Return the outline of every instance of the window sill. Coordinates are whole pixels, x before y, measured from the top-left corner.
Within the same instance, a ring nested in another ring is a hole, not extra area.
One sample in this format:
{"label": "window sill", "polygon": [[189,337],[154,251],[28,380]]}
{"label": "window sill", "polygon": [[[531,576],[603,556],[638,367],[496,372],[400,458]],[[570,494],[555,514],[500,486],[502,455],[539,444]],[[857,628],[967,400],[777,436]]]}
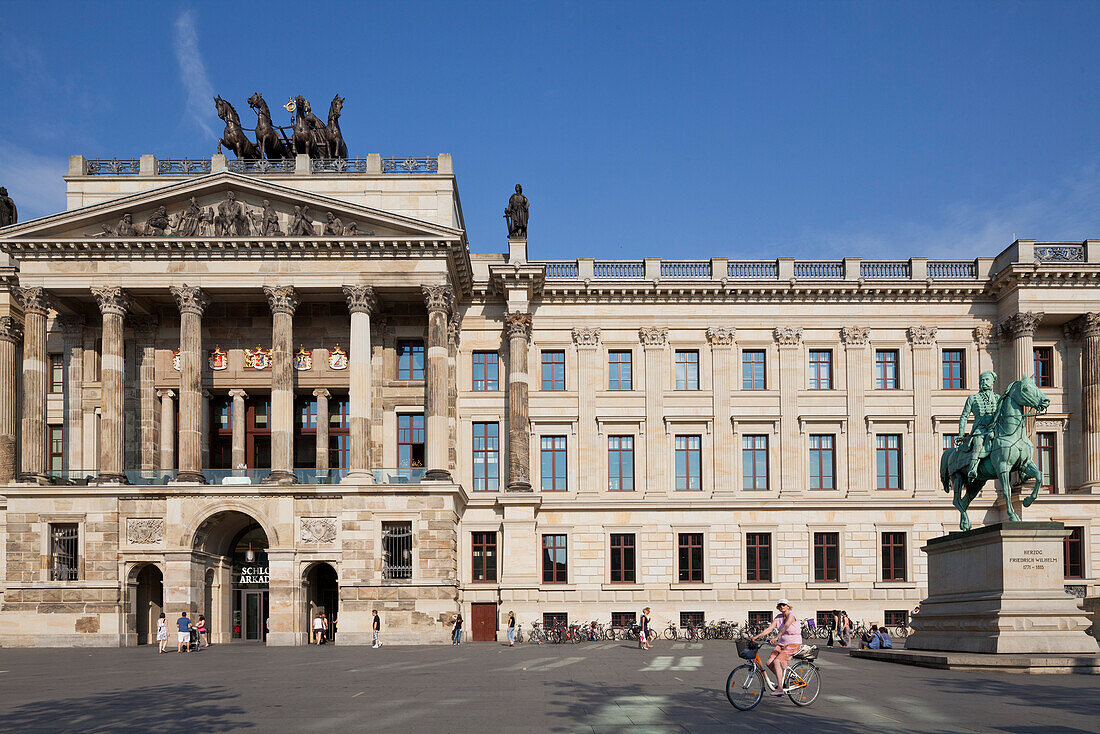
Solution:
{"label": "window sill", "polygon": [[677,582],[669,584],[669,589],[673,591],[694,590],[713,590],[713,586],[711,583],[703,582]]}
{"label": "window sill", "polygon": [[831,581],[825,582],[819,582],[813,581],[811,582],[807,582],[805,586],[807,590],[812,589],[849,589],[849,582],[835,582]]}
{"label": "window sill", "polygon": [[919,586],[915,582],[901,581],[875,581],[872,588],[893,589],[915,589]]}
{"label": "window sill", "polygon": [[568,584],[564,583],[560,584],[548,583],[539,584],[539,591],[567,591],[571,592],[576,590],[575,584]]}
{"label": "window sill", "polygon": [[778,590],[782,588],[781,584],[773,582],[738,582],[738,590],[750,590],[754,589],[771,590]]}
{"label": "window sill", "polygon": [[606,591],[641,591],[645,589],[645,585],[638,583],[603,583],[601,586],[601,590]]}

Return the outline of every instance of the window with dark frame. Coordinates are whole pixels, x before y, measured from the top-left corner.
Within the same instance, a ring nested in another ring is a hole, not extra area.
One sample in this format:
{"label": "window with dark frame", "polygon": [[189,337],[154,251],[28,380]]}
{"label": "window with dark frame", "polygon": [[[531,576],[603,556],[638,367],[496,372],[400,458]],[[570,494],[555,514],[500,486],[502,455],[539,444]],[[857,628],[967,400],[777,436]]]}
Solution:
{"label": "window with dark frame", "polygon": [[473,391],[499,391],[499,354],[495,351],[475,351],[473,355],[472,370],[473,374],[472,387]]}
{"label": "window with dark frame", "polygon": [[398,365],[397,380],[425,380],[424,344],[422,340],[397,340],[397,347]]}
{"label": "window with dark frame", "polygon": [[329,470],[337,469],[344,470],[350,468],[350,399],[344,395],[333,395],[329,400]]}
{"label": "window with dark frame", "polygon": [[815,532],[813,537],[814,563],[814,582],[839,582],[839,532]]}
{"label": "window with dark frame", "polygon": [[767,490],[769,477],[768,468],[768,435],[742,435],[742,462],[743,490]]}
{"label": "window with dark frame", "polygon": [[497,532],[471,532],[472,562],[472,581],[477,582],[497,582]]}
{"label": "window with dark frame", "polygon": [[699,390],[699,352],[695,350],[676,350],[675,355],[675,390]]}
{"label": "window with dark frame", "polygon": [[957,349],[943,349],[942,354],[942,389],[965,389],[965,351]]}
{"label": "window with dark frame", "polygon": [[61,394],[64,390],[64,358],[62,354],[49,354],[50,370],[50,383],[49,392],[52,394]]}
{"label": "window with dark frame", "polygon": [[875,350],[875,389],[886,390],[894,390],[899,388],[898,370],[899,354],[898,350]]}
{"label": "window with dark frame", "polygon": [[1064,578],[1075,579],[1084,578],[1084,526],[1071,527],[1066,525],[1066,529],[1071,532],[1063,539],[1064,563]]}
{"label": "window with dark frame", "polygon": [[542,536],[543,559],[542,568],[542,577],[543,583],[567,583],[567,536],[563,534],[548,534]]}
{"label": "window with dark frame", "polygon": [[746,533],[746,581],[751,582],[772,582],[771,555],[771,533],[751,533]]}
{"label": "window with dark frame", "polygon": [[1053,347],[1045,346],[1047,347],[1034,347],[1034,365],[1035,383],[1037,387],[1053,387]]}
{"label": "window with dark frame", "polygon": [[678,582],[683,583],[700,583],[704,581],[703,560],[704,551],[703,544],[704,538],[702,533],[678,533]]}
{"label": "window with dark frame", "polygon": [[543,612],[543,629],[561,629],[568,626],[568,614],[564,612]]}
{"label": "window with dark frame", "polygon": [[79,576],[78,562],[79,542],[79,529],[77,523],[51,523],[49,527],[50,535],[50,555],[49,564],[51,581],[68,581],[77,580]]}
{"label": "window with dark frame", "polygon": [[876,488],[880,490],[902,490],[901,467],[901,436],[897,434],[881,434],[876,436]]}
{"label": "window with dark frame", "polygon": [[403,469],[424,467],[425,457],[425,437],[424,414],[398,413],[398,468]]}
{"label": "window with dark frame", "polygon": [[495,422],[489,423],[480,423],[473,423],[473,491],[499,491],[499,424]]}
{"label": "window with dark frame", "polygon": [[[295,468],[310,469],[316,469],[317,407],[317,397],[299,397],[295,399],[295,417],[293,447]],[[231,446],[231,430],[229,442]]]}
{"label": "window with dark frame", "polygon": [[633,627],[637,622],[637,617],[636,612],[611,612],[611,626],[620,628]]}
{"label": "window with dark frame", "polygon": [[766,352],[762,350],[743,350],[741,354],[742,360],[742,390],[766,390],[766,375],[765,368]]}
{"label": "window with dark frame", "polygon": [[908,627],[908,616],[909,614],[907,610],[884,610],[884,625],[889,628],[898,627]]}
{"label": "window with dark frame", "polygon": [[634,491],[634,436],[608,436],[608,491]]}
{"label": "window with dark frame", "polygon": [[701,490],[701,435],[675,435],[675,446],[676,490]]}
{"label": "window with dark frame", "polygon": [[767,625],[771,623],[774,617],[775,613],[774,611],[763,611],[757,610],[748,612],[748,622],[750,626]]}
{"label": "window with dark frame", "polygon": [[705,623],[705,613],[701,611],[681,611],[679,615],[679,624],[680,628],[696,628],[703,627]]}
{"label": "window with dark frame", "polygon": [[542,436],[540,440],[541,475],[541,490],[546,491],[567,491],[567,436]]}
{"label": "window with dark frame", "polygon": [[542,351],[541,356],[542,371],[541,376],[541,389],[545,391],[565,391],[565,351]]}
{"label": "window with dark frame", "polygon": [[810,468],[810,490],[830,490],[835,488],[835,436],[831,434],[812,434],[809,438]]}
{"label": "window with dark frame", "polygon": [[809,355],[809,390],[833,390],[832,359],[832,350],[810,350]]}
{"label": "window with dark frame", "polygon": [[1051,432],[1037,432],[1036,440],[1037,466],[1041,475],[1040,484],[1041,488],[1049,493],[1056,493],[1056,435]]}
{"label": "window with dark frame", "polygon": [[636,583],[636,576],[635,534],[610,534],[610,577],[611,583]]}
{"label": "window with dark frame", "polygon": [[882,580],[888,582],[906,582],[906,532],[882,532],[881,537],[882,569]]}
{"label": "window with dark frame", "polygon": [[50,426],[50,471],[52,475],[59,476],[64,472],[64,452],[63,427],[59,426]]}
{"label": "window with dark frame", "polygon": [[632,352],[628,350],[616,350],[608,352],[609,385],[608,390],[632,390]]}
{"label": "window with dark frame", "polygon": [[383,557],[382,578],[388,580],[411,579],[413,567],[412,548],[412,524],[410,520],[405,522],[382,522],[382,552]]}

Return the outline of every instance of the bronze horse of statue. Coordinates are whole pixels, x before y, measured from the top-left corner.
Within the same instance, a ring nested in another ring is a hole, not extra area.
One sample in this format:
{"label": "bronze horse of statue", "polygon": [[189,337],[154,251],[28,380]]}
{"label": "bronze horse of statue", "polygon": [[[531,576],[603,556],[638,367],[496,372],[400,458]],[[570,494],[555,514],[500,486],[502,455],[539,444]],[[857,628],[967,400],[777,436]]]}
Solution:
{"label": "bronze horse of statue", "polygon": [[293,146],[296,154],[305,154],[312,158],[325,157],[328,148],[326,134],[324,127],[311,112],[308,103],[303,96],[299,95],[295,97],[295,117],[293,129]]}
{"label": "bronze horse of statue", "polygon": [[262,155],[270,160],[292,158],[293,154],[288,151],[282,136],[273,125],[268,105],[260,93],[256,92],[248,100],[249,107],[256,111],[258,118],[256,130],[256,145]]}
{"label": "bronze horse of statue", "polygon": [[325,135],[328,145],[328,153],[327,157],[332,158],[346,159],[348,152],[339,125],[339,120],[345,99],[336,94],[331,102],[327,125],[325,129]]}
{"label": "bronze horse of statue", "polygon": [[247,138],[241,126],[239,117],[236,111],[228,101],[216,96],[214,98],[218,115],[226,124],[223,136],[219,141],[219,145],[233,151],[238,159],[255,159],[259,157],[259,152],[255,144]]}
{"label": "bronze horse of statue", "polygon": [[[954,492],[953,505],[960,511],[960,530],[967,531],[972,527],[966,510],[988,480],[995,480],[1005,500],[1009,521],[1017,522],[1021,519],[1012,506],[1010,472],[1015,471],[1034,480],[1031,493],[1023,499],[1023,506],[1028,507],[1037,499],[1042,476],[1033,459],[1034,448],[1025,431],[1025,418],[1040,414],[1048,408],[1050,401],[1037,387],[1033,377],[1025,376],[1011,384],[1002,398],[994,415],[993,434],[989,455],[981,459],[978,465],[976,478],[971,482],[968,477],[969,455],[958,448],[947,448],[941,456],[940,475],[944,492]],[[1035,412],[1026,414],[1028,407]]]}

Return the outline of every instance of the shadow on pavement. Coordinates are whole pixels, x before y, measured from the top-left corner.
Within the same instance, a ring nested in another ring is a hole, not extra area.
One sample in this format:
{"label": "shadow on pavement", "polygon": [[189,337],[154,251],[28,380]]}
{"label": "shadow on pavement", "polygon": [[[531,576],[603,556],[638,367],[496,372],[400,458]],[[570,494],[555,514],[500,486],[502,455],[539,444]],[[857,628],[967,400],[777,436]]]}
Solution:
{"label": "shadow on pavement", "polygon": [[[991,698],[1003,706],[1018,706],[1030,708],[1040,703],[1045,707],[1073,714],[1096,718],[1100,713],[1100,706],[1093,692],[1072,686],[1044,684],[1036,681],[1036,676],[1022,675],[1019,682],[982,678],[956,681],[952,684],[956,692]],[[1056,675],[1060,682],[1072,682],[1078,676],[1070,675]]]}
{"label": "shadow on pavement", "polygon": [[0,728],[9,731],[80,731],[84,732],[107,731],[205,731],[212,732],[251,727],[246,712],[238,706],[227,704],[228,700],[237,696],[220,687],[196,685],[182,682],[177,684],[148,687],[97,694],[78,698],[56,698],[24,704],[9,711],[0,721]]}

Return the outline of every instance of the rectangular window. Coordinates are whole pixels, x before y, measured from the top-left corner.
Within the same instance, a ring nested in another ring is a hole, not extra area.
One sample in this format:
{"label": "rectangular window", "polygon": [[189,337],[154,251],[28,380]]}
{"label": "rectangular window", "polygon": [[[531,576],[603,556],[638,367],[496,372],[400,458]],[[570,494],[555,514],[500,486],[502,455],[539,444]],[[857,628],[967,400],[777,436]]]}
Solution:
{"label": "rectangular window", "polygon": [[814,582],[839,582],[839,532],[815,532],[813,538],[814,548]]}
{"label": "rectangular window", "polygon": [[497,578],[497,534],[493,532],[473,532],[471,536],[472,542],[472,580],[476,582],[495,582]]}
{"label": "rectangular window", "polygon": [[699,352],[695,350],[677,350],[675,354],[676,361],[675,368],[675,390],[699,390]]}
{"label": "rectangular window", "polygon": [[382,522],[383,579],[411,579],[413,566],[412,553],[412,522]]}
{"label": "rectangular window", "polygon": [[543,583],[567,583],[567,536],[563,534],[542,535],[543,560],[542,567],[542,577]]}
{"label": "rectangular window", "polygon": [[69,581],[78,579],[78,550],[79,532],[77,523],[49,524],[50,538],[50,581]]}
{"label": "rectangular window", "polygon": [[876,436],[877,489],[886,490],[892,489],[897,490],[902,488],[901,475],[901,436],[896,434],[882,434]]}
{"label": "rectangular window", "polygon": [[636,612],[611,612],[611,627],[633,627],[637,622]]}
{"label": "rectangular window", "polygon": [[541,389],[547,391],[565,391],[565,353],[561,351],[543,351],[541,355],[542,363],[542,372]]}
{"label": "rectangular window", "polygon": [[50,385],[49,392],[53,394],[59,394],[63,392],[64,388],[64,359],[62,354],[49,354],[50,368]]}
{"label": "rectangular window", "polygon": [[1052,494],[1056,491],[1056,461],[1055,434],[1050,432],[1038,432],[1036,436],[1037,464],[1041,474],[1041,488]]}
{"label": "rectangular window", "polygon": [[817,611],[815,617],[817,627],[821,629],[826,629],[833,624],[836,612],[832,610],[826,611]]}
{"label": "rectangular window", "polygon": [[1053,347],[1034,347],[1034,370],[1036,387],[1053,387]]}
{"label": "rectangular window", "polygon": [[809,354],[809,389],[816,390],[832,390],[832,350],[812,350]]}
{"label": "rectangular window", "polygon": [[397,380],[421,380],[425,379],[424,364],[424,345],[422,340],[399,340],[397,344],[398,364]]}
{"label": "rectangular window", "polygon": [[636,583],[635,534],[610,534],[610,574],[612,583]]}
{"label": "rectangular window", "polygon": [[494,351],[475,351],[473,355],[473,381],[472,390],[477,391],[499,391],[499,354]]}
{"label": "rectangular window", "polygon": [[765,365],[765,358],[766,352],[762,350],[743,350],[741,354],[742,358],[742,390],[766,390]]}
{"label": "rectangular window", "polygon": [[746,533],[746,580],[750,582],[772,582],[771,555],[771,533]]}
{"label": "rectangular window", "polygon": [[906,532],[883,532],[881,536],[882,548],[882,581],[906,581]]}
{"label": "rectangular window", "polygon": [[965,389],[964,375],[965,371],[965,354],[963,350],[953,349],[944,349],[942,353],[942,389]]}
{"label": "rectangular window", "polygon": [[748,622],[750,626],[754,627],[758,626],[762,628],[765,627],[771,623],[775,615],[775,611],[757,611],[748,611]]}
{"label": "rectangular window", "polygon": [[58,476],[62,474],[64,470],[64,452],[63,427],[59,426],[50,426],[50,470],[53,475]]}
{"label": "rectangular window", "polygon": [[565,436],[543,436],[540,441],[541,451],[541,486],[543,491],[565,491],[567,487],[567,453]]}
{"label": "rectangular window", "polygon": [[346,396],[338,396],[334,395],[329,402],[329,469],[348,469],[350,465],[350,399]]}
{"label": "rectangular window", "polygon": [[568,626],[568,614],[564,612],[545,612],[543,615],[543,625],[544,629],[561,629]]}
{"label": "rectangular window", "polygon": [[634,491],[634,436],[608,436],[608,490],[613,491]]}
{"label": "rectangular window", "polygon": [[701,435],[676,435],[675,442],[676,490],[701,490]]}
{"label": "rectangular window", "polygon": [[898,374],[899,351],[895,350],[875,350],[875,389],[899,389]]}
{"label": "rectangular window", "polygon": [[499,491],[499,423],[473,423],[473,490],[478,491]]}
{"label": "rectangular window", "polygon": [[810,490],[830,490],[835,488],[835,436],[831,434],[810,435]]}
{"label": "rectangular window", "polygon": [[398,467],[403,469],[423,467],[425,460],[425,441],[424,414],[398,414]]}
{"label": "rectangular window", "polygon": [[610,351],[608,355],[609,365],[609,390],[632,390],[632,351]]}
{"label": "rectangular window", "polygon": [[1072,531],[1064,540],[1064,577],[1078,579],[1084,578],[1084,528],[1080,526],[1074,527],[1067,526],[1066,530]]}
{"label": "rectangular window", "polygon": [[701,611],[682,611],[680,614],[680,628],[694,628],[703,627],[705,623],[705,613]]}
{"label": "rectangular window", "polygon": [[884,610],[884,625],[890,628],[897,627],[908,627],[908,610]]}
{"label": "rectangular window", "polygon": [[743,489],[748,490],[768,490],[768,435],[743,435],[742,440],[742,457]]}
{"label": "rectangular window", "polygon": [[703,533],[679,533],[678,538],[678,579],[680,583],[700,583],[704,581],[703,570]]}

